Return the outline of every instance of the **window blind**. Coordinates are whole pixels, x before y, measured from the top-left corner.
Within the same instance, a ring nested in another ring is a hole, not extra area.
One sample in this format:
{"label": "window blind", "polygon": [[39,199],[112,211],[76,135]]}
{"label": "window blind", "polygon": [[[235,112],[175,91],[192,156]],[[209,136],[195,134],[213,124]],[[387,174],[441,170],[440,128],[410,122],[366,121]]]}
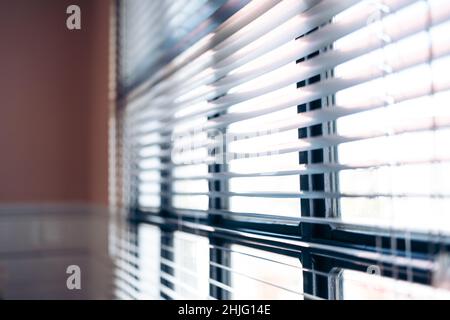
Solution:
{"label": "window blind", "polygon": [[[450,186],[447,178],[450,174],[450,110],[448,106],[450,95],[450,46],[447,37],[450,30],[450,2],[443,0],[362,0],[154,1],[118,1],[118,116],[123,199],[121,203],[131,222],[138,225],[119,236],[120,252],[133,257],[119,266],[119,286],[128,288],[117,292],[130,298],[202,299],[263,298],[284,299],[343,299],[358,296],[381,298],[392,297],[446,297],[446,277],[435,280],[448,253],[450,224]],[[146,263],[150,263],[152,272],[141,277],[137,276]],[[366,280],[373,270],[386,282]],[[405,290],[397,292],[394,281],[403,281]],[[245,292],[242,282],[255,289]],[[260,269],[255,276],[250,264]]]}

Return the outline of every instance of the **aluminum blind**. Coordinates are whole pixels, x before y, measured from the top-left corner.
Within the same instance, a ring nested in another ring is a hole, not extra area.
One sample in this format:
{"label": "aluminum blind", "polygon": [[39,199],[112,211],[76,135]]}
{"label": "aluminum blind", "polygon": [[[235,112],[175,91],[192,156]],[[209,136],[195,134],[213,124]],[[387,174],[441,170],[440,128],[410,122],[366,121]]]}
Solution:
{"label": "aluminum blind", "polygon": [[[226,234],[229,240],[241,236],[256,243],[277,242],[283,250],[290,245],[366,260],[392,265],[396,272],[385,272],[391,277],[405,273],[408,281],[416,282],[415,269],[436,270],[436,250],[418,254],[412,242],[419,241],[446,249],[450,227],[450,161],[450,110],[448,106],[450,95],[450,41],[450,3],[445,0],[362,0],[154,1],[119,1],[118,65],[119,75],[119,111],[122,128],[124,187],[128,211],[135,218],[172,224],[185,233],[197,232],[206,239],[205,250],[218,253],[240,251],[210,241],[215,232]],[[174,269],[190,270],[176,259],[176,250],[177,236],[164,242],[164,230],[161,238],[161,250],[162,284],[168,298],[188,298],[200,288],[193,286],[180,293],[175,287],[189,287],[189,280],[178,277]],[[330,284],[330,270],[316,270],[302,258],[298,268],[303,275],[303,288],[297,294],[302,298],[335,298],[356,289],[339,281],[340,293],[323,295],[308,287],[308,278],[324,272]],[[332,241],[316,230],[327,227],[357,236],[352,248]],[[226,283],[210,277],[205,286],[213,285],[230,294],[236,290]],[[374,236],[371,251],[362,250],[358,239]],[[235,270],[228,264],[210,260],[210,268]],[[342,279],[355,278],[350,270],[339,274]],[[298,238],[289,232],[296,226],[300,229]],[[215,298],[207,289],[202,298]],[[364,283],[365,279],[357,276],[355,282]],[[268,240],[259,232],[263,229],[267,233]],[[399,233],[403,242],[398,246]],[[432,283],[422,280],[430,288]]]}

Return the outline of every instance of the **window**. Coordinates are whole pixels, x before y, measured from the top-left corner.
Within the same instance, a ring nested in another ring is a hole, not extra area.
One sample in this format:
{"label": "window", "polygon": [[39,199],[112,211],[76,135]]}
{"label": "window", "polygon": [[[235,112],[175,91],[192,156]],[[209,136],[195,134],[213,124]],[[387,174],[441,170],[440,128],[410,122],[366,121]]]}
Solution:
{"label": "window", "polygon": [[253,299],[266,300],[281,299],[288,300],[286,299],[296,300],[303,299],[303,291],[301,265],[299,260],[294,258],[237,245],[232,245],[230,250],[231,268],[231,298],[240,300]]}
{"label": "window", "polygon": [[209,283],[208,279],[209,273],[209,246],[208,239],[194,235],[177,232],[174,233],[174,278],[176,279],[175,286],[177,294],[177,298],[192,299],[209,299]]}
{"label": "window", "polygon": [[377,299],[450,297],[445,285],[450,282],[446,272],[439,272],[440,261],[447,259],[450,241],[450,186],[447,178],[450,174],[450,111],[448,104],[450,97],[450,48],[447,39],[450,29],[450,4],[444,0],[200,0],[155,1],[118,1],[118,100],[117,123],[120,178],[123,195],[118,204],[130,222],[120,242],[117,293],[124,298],[187,299]]}
{"label": "window", "polygon": [[341,287],[341,299],[360,300],[422,300],[426,299],[435,300],[446,300],[450,299],[449,290],[434,289],[424,285],[385,277],[370,275],[366,273],[357,272],[349,270],[345,270],[341,274],[339,279]]}

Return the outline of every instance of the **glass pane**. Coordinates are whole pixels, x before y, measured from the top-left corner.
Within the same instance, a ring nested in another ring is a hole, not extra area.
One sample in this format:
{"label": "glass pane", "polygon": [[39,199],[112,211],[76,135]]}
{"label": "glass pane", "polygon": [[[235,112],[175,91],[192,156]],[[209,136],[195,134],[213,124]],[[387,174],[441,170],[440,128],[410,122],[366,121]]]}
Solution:
{"label": "glass pane", "polygon": [[342,290],[341,291],[342,296],[341,299],[350,300],[385,300],[436,299],[450,299],[450,291],[410,282],[388,278],[376,275],[360,272],[348,270],[344,270],[341,275]]}
{"label": "glass pane", "polygon": [[139,224],[138,236],[139,248],[138,252],[139,256],[139,275],[138,273],[139,280],[140,292],[139,299],[149,300],[160,299],[160,253],[161,233],[159,228],[155,226],[144,224]]}
{"label": "glass pane", "polygon": [[175,265],[174,276],[176,281],[175,286],[175,291],[177,295],[177,299],[208,299],[209,295],[209,243],[208,239],[200,236],[179,232],[174,232],[174,261]]}
{"label": "glass pane", "polygon": [[278,300],[302,300],[303,282],[301,264],[299,260],[291,257],[237,245],[231,245],[231,275],[232,299],[256,299],[267,300],[271,299]]}

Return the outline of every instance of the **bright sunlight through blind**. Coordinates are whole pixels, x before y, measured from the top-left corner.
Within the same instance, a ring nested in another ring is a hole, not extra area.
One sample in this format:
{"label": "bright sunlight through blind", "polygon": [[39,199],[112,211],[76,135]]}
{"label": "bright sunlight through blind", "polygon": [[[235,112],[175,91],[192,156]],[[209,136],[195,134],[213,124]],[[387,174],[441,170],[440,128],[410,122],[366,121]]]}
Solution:
{"label": "bright sunlight through blind", "polygon": [[[305,223],[383,237],[398,232],[405,234],[401,258],[397,257],[391,241],[388,251],[383,241],[374,241],[372,252],[313,240],[304,235],[292,240],[279,228],[270,235],[289,244],[388,263],[399,264],[410,272],[407,280],[415,282],[415,269],[434,268],[434,261],[415,259],[414,248],[407,245],[410,241],[438,236],[444,247],[450,230],[450,40],[450,2],[446,0],[360,0],[155,1],[136,0],[119,2],[119,111],[122,121],[124,185],[127,206],[131,211],[164,218],[176,225],[206,232],[229,232],[231,237],[238,233],[233,226],[240,222],[261,223],[267,225],[297,226]],[[286,294],[255,296],[261,298],[321,298],[315,290],[307,290],[307,274],[321,274],[305,263],[290,257],[265,256],[264,252],[237,244],[229,245],[212,244],[207,238],[176,231],[167,242],[159,232],[153,254],[160,259],[152,268],[162,266],[161,277],[151,279],[164,289],[151,291],[146,297],[159,298],[162,291],[169,298],[211,298],[210,286],[216,286],[229,294],[221,297],[249,298],[233,277],[252,279],[244,271],[237,273],[238,264],[245,269],[246,259],[278,262],[284,268],[300,270],[288,279],[262,274],[259,284],[279,285]],[[384,286],[381,282],[373,285],[362,276],[344,271],[333,297],[330,292],[325,298],[347,298],[362,290],[370,297],[390,297],[395,290],[388,285],[367,294],[368,287]],[[197,279],[207,264],[231,271],[230,282],[209,278]],[[212,261],[210,249],[215,246],[220,251],[227,251],[232,263]],[[193,262],[179,253],[206,251]],[[411,291],[400,296],[423,297],[411,283]],[[268,239],[244,234],[257,243]],[[290,279],[294,279],[299,286],[292,289]],[[214,219],[232,222],[217,225]]]}

